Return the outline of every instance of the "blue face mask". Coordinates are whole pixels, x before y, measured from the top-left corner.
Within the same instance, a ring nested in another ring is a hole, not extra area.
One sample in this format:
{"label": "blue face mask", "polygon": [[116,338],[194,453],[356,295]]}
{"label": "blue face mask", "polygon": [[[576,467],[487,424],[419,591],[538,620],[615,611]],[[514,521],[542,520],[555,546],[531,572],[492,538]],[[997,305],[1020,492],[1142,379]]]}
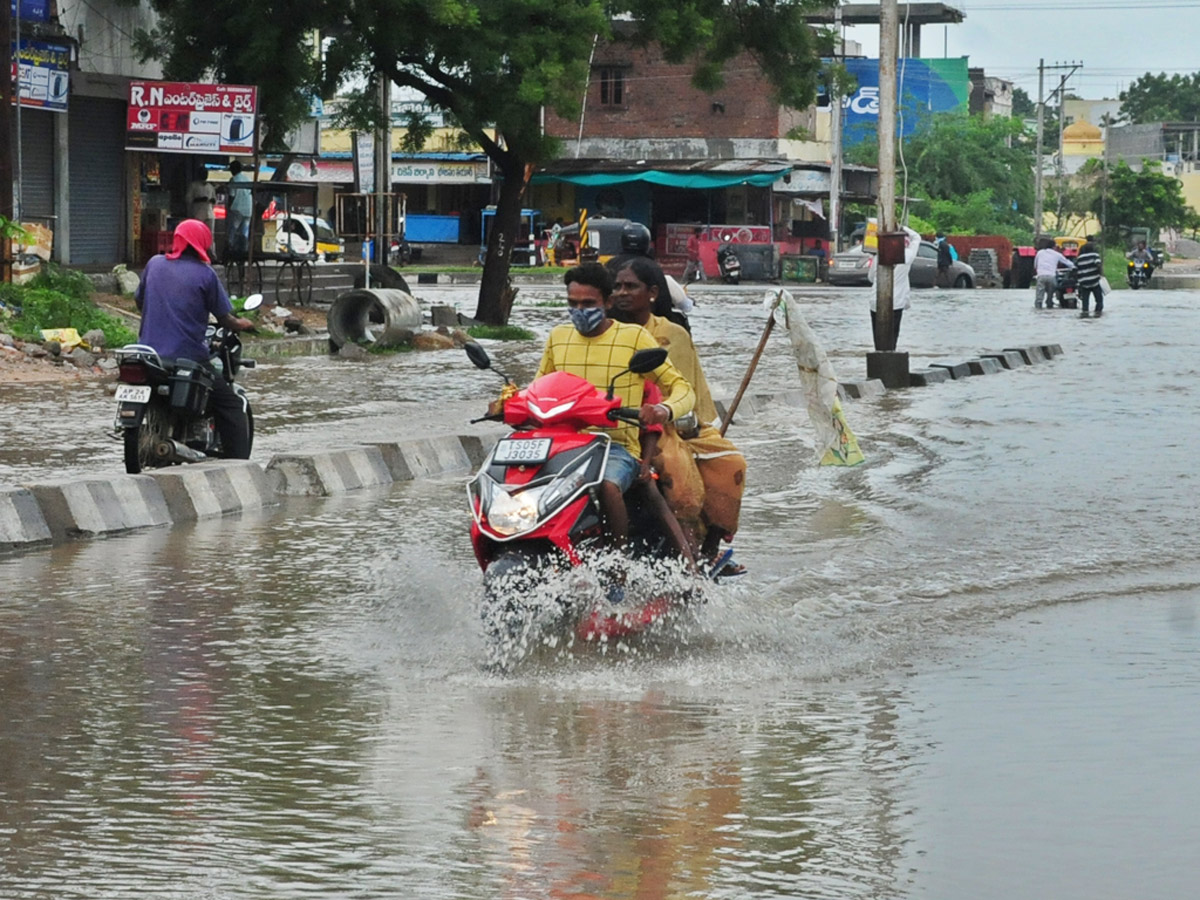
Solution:
{"label": "blue face mask", "polygon": [[576,330],[583,335],[590,335],[599,328],[605,317],[605,309],[598,307],[590,308],[569,308],[568,312]]}

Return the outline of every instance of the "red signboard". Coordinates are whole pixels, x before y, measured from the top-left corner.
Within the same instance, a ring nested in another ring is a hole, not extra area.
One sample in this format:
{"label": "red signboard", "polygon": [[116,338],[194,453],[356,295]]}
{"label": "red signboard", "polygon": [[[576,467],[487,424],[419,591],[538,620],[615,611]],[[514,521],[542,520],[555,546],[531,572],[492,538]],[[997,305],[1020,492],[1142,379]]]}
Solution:
{"label": "red signboard", "polygon": [[252,86],[167,82],[135,81],[129,84],[126,149],[203,154],[253,155],[255,142],[257,88]]}

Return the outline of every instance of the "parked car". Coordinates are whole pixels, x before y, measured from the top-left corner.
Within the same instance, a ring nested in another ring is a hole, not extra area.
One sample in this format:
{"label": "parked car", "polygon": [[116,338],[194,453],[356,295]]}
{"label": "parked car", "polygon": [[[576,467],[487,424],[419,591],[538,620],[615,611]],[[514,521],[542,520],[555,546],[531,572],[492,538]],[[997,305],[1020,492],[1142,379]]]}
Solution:
{"label": "parked car", "polygon": [[[834,255],[828,267],[827,282],[832,285],[849,286],[870,284],[869,271],[875,260],[875,250],[864,249],[861,245]],[[910,286],[915,287],[934,287],[937,282],[937,248],[930,242],[922,241],[909,274]],[[962,260],[952,261],[949,271],[949,285],[958,288],[974,288],[976,279],[974,268]]]}

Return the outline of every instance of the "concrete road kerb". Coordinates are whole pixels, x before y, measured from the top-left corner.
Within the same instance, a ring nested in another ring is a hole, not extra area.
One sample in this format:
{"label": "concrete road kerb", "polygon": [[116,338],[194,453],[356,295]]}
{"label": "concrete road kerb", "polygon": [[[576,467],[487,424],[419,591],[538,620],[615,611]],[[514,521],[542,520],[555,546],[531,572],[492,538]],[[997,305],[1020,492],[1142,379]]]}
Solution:
{"label": "concrete road kerb", "polygon": [[[32,548],[84,538],[105,536],[142,528],[161,527],[277,505],[290,496],[327,496],[434,475],[471,472],[481,464],[492,439],[486,435],[446,435],[396,443],[383,443],[339,449],[275,455],[265,466],[253,461],[220,461],[162,469],[139,475],[117,474],[18,486],[0,486],[0,552]],[[1004,350],[959,363],[943,363],[911,373],[914,387],[992,373],[1050,360],[1063,352],[1058,344]],[[758,411],[780,405],[805,406],[805,397],[799,390],[743,397],[737,415],[752,416]],[[846,399],[866,399],[886,393],[881,383],[875,380],[841,382],[838,392]],[[718,411],[724,420],[728,406],[718,400]],[[496,438],[508,431],[497,425]]]}

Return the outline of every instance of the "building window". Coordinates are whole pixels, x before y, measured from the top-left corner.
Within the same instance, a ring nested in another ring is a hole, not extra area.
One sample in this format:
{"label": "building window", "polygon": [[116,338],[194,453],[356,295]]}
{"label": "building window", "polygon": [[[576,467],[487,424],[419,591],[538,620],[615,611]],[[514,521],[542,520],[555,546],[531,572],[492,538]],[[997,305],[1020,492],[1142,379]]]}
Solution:
{"label": "building window", "polygon": [[623,105],[624,95],[624,73],[622,69],[616,68],[601,68],[600,73],[600,101],[602,105],[613,106]]}

